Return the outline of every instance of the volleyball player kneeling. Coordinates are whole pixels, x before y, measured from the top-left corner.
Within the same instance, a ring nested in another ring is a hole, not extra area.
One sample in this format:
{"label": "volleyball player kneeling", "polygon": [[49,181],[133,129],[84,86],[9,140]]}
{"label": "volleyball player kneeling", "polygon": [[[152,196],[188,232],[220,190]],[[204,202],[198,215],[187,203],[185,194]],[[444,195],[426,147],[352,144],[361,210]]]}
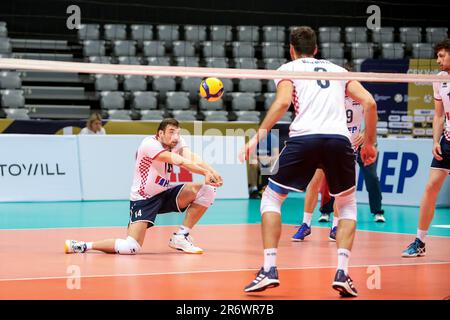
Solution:
{"label": "volleyball player kneeling", "polygon": [[[172,118],[161,121],[156,136],[144,138],[138,150],[135,168],[135,173],[130,196],[130,221],[128,227],[128,235],[126,239],[109,239],[92,242],[88,242],[72,240],[65,240],[65,253],[83,253],[89,250],[96,250],[108,253],[115,253],[128,255],[138,253],[141,249],[145,238],[146,230],[153,225],[157,214],[172,212],[183,212],[187,210],[185,218],[178,231],[172,235],[168,245],[172,248],[189,253],[203,253],[202,249],[194,245],[189,235],[190,231],[214,201],[216,193],[216,187],[220,187],[223,183],[221,176],[209,165],[200,159],[196,154],[192,153],[179,133],[180,129],[178,121]],[[205,183],[188,183],[175,186],[170,186],[170,179],[174,164],[192,172],[205,176]]]}

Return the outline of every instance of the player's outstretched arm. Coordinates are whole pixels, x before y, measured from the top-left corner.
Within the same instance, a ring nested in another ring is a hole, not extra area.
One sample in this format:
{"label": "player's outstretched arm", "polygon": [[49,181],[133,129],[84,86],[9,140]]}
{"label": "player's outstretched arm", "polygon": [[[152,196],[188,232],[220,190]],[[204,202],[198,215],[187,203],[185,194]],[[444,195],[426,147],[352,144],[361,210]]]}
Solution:
{"label": "player's outstretched arm", "polygon": [[191,149],[187,147],[184,147],[181,152],[181,155],[185,158],[190,159],[194,163],[205,169],[210,171],[214,176],[214,178],[216,182],[222,185],[223,184],[223,180],[220,174],[210,165],[207,162],[203,161],[201,157],[195,153],[191,151]]}
{"label": "player's outstretched arm", "polygon": [[189,171],[193,173],[200,174],[204,176],[208,184],[217,187],[222,186],[214,178],[213,173],[195,163],[191,160],[180,155],[169,151],[164,151],[157,155],[155,159],[164,162],[184,168]]}

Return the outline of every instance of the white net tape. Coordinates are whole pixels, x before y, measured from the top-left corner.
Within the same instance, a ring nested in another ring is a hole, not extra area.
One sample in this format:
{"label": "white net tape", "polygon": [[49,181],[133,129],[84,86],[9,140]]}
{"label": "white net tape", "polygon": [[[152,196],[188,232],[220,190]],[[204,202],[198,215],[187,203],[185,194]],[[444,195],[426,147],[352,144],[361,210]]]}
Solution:
{"label": "white net tape", "polygon": [[207,77],[228,78],[251,79],[291,79],[314,80],[357,80],[363,82],[373,82],[410,83],[419,82],[423,83],[440,82],[450,82],[450,75],[443,76],[416,74],[386,73],[358,72],[293,72],[251,69],[212,68],[194,67],[164,66],[125,65],[107,64],[101,64],[77,62],[66,62],[54,61],[0,58],[0,69],[14,70],[33,71],[69,72],[86,73],[129,75],[162,76],[185,77]]}

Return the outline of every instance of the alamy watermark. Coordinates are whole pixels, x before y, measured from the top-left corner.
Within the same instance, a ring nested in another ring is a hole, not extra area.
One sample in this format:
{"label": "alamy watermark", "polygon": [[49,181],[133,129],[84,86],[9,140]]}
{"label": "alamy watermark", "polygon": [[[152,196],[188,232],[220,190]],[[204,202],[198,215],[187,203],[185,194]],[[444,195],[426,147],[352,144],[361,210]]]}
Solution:
{"label": "alamy watermark", "polygon": [[367,18],[366,23],[367,28],[373,31],[379,30],[381,27],[381,10],[379,6],[377,5],[369,5],[365,13],[372,14]]}
{"label": "alamy watermark", "polygon": [[[246,159],[251,165],[258,165],[262,175],[268,175],[275,174],[278,170],[278,161],[275,160],[278,158],[280,147],[280,134],[278,129],[273,129],[268,132],[266,132],[252,128],[245,130],[241,128],[220,130],[216,128],[212,128],[202,131],[202,122],[195,121],[194,124],[194,131],[189,131],[181,127],[180,136],[185,139],[189,148],[207,162],[212,165],[231,165],[240,163],[240,154],[245,153],[242,137],[244,137],[245,143],[258,134],[262,135],[255,149],[248,152]],[[191,136],[202,136],[202,139],[190,139]]]}
{"label": "alamy watermark", "polygon": [[66,270],[66,273],[69,275],[66,281],[66,288],[70,290],[80,290],[81,288],[81,268],[77,265],[69,265]]}
{"label": "alamy watermark", "polygon": [[381,268],[378,266],[369,266],[366,271],[367,274],[371,275],[367,278],[366,285],[369,290],[380,290],[381,288]]}
{"label": "alamy watermark", "polygon": [[79,6],[75,5],[71,5],[67,7],[66,12],[66,13],[71,15],[66,19],[66,27],[70,30],[78,29],[80,28],[81,20],[81,10]]}

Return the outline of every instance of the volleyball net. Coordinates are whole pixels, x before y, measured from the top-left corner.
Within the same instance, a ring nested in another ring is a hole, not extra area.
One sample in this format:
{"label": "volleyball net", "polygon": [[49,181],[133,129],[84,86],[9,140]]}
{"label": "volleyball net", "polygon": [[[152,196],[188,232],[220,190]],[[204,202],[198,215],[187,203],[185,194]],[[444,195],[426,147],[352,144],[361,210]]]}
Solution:
{"label": "volleyball net", "polygon": [[[70,88],[82,90],[81,97],[73,96],[73,100],[79,101],[71,104],[87,104],[87,110],[80,111],[80,118],[86,117],[91,110],[102,110],[106,118],[113,120],[155,120],[172,115],[182,121],[202,120],[206,122],[249,122],[257,125],[262,119],[275,97],[276,90],[273,79],[285,78],[303,80],[360,80],[376,100],[379,118],[377,132],[382,136],[431,137],[434,106],[432,82],[450,82],[450,76],[437,75],[439,68],[434,59],[387,60],[367,60],[360,70],[376,70],[381,72],[292,72],[257,69],[138,65],[92,63],[0,58],[0,70],[8,70],[22,72],[23,86],[21,91],[26,100],[25,106],[32,118],[45,118],[45,112],[39,113],[45,103],[53,98],[60,100],[71,99],[72,92],[60,88],[67,81],[64,77],[72,75],[84,77],[83,88]],[[199,97],[199,84],[204,77],[215,77],[224,81],[225,93],[220,101],[209,102]],[[38,86],[42,82],[33,82],[34,74],[46,74],[50,82],[60,79],[54,91]],[[294,110],[290,110],[281,121],[288,124],[293,116]],[[7,103],[2,103],[6,113],[14,111]],[[77,116],[76,106],[67,109],[73,112],[72,118]],[[90,95],[89,101],[83,102],[84,97]],[[3,95],[15,93],[3,91]],[[392,70],[403,70],[403,72],[392,72]]]}

